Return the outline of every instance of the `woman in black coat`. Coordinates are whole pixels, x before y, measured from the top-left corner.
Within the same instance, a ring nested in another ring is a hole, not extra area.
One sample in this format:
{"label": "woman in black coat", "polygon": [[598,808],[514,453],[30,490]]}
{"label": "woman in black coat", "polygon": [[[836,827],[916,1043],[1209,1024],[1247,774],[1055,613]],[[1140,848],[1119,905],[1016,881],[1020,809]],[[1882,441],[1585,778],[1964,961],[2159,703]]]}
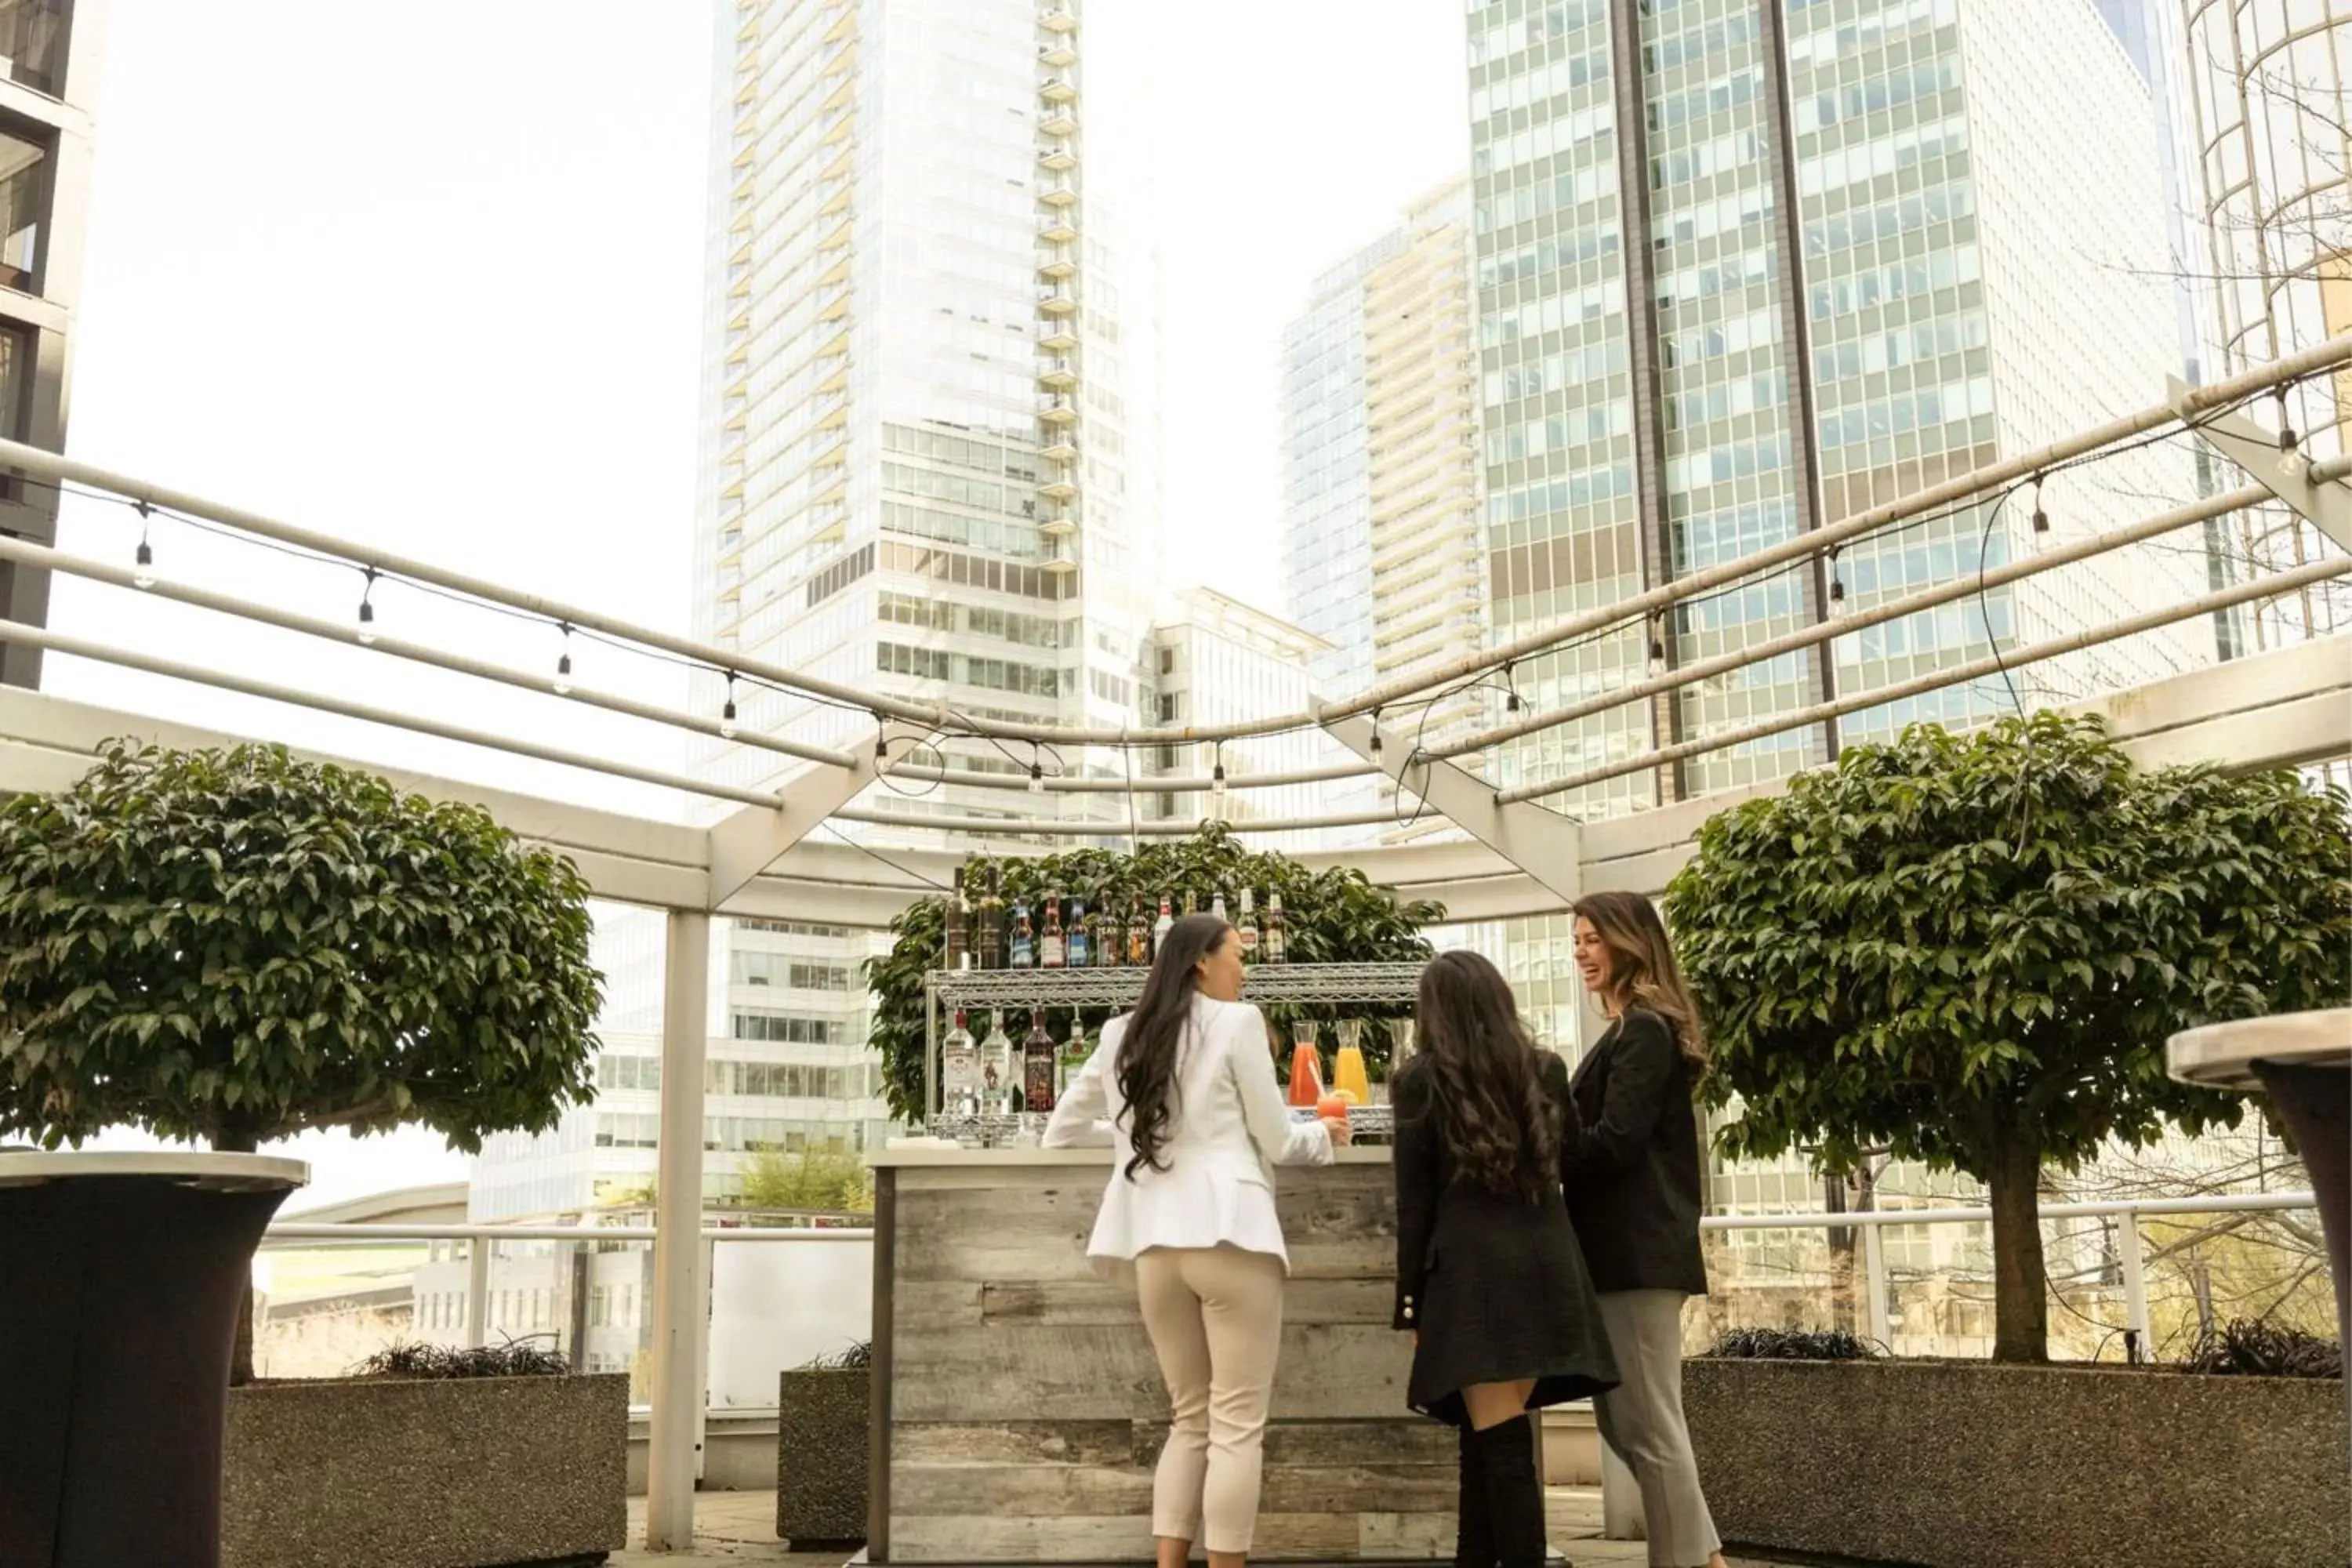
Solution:
{"label": "woman in black coat", "polygon": [[1686,1299],[1707,1289],[1700,1244],[1701,1154],[1695,1091],[1706,1062],[1696,1014],[1659,915],[1646,899],[1603,892],[1574,904],[1574,952],[1584,985],[1613,1022],[1580,1064],[1570,1087],[1575,1110],[1564,1168],[1568,1207],[1585,1254],[1622,1381],[1594,1403],[1600,1436],[1627,1464],[1641,1488],[1652,1568],[1722,1568],[1721,1543],[1702,1493],[1681,1402],[1681,1317]]}
{"label": "woman in black coat", "polygon": [[1455,1426],[1461,1433],[1458,1568],[1537,1568],[1546,1558],[1543,1497],[1528,1411],[1596,1394],[1618,1381],[1591,1285],[1560,1194],[1560,1165],[1569,1111],[1567,1075],[1559,1058],[1536,1047],[1519,1021],[1508,985],[1492,965],[1474,953],[1454,951],[1431,961],[1421,979],[1416,1022],[1417,1056],[1393,1080],[1399,1253],[1395,1326],[1416,1333],[1407,1401],[1413,1408]]}

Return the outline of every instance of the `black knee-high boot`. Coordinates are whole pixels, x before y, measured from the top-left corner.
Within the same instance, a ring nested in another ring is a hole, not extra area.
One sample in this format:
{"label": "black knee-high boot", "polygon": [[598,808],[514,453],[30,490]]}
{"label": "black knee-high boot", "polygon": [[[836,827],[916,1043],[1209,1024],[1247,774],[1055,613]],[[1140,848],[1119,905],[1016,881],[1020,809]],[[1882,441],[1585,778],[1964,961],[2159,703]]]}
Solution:
{"label": "black knee-high boot", "polygon": [[1458,1524],[1454,1568],[1497,1568],[1497,1552],[1490,1519],[1484,1447],[1478,1435],[1466,1423],[1459,1428],[1459,1478],[1457,1509]]}
{"label": "black knee-high boot", "polygon": [[1473,1440],[1481,1450],[1487,1501],[1487,1528],[1491,1532],[1498,1568],[1542,1568],[1547,1555],[1544,1492],[1536,1470],[1532,1422],[1521,1417],[1474,1435]]}

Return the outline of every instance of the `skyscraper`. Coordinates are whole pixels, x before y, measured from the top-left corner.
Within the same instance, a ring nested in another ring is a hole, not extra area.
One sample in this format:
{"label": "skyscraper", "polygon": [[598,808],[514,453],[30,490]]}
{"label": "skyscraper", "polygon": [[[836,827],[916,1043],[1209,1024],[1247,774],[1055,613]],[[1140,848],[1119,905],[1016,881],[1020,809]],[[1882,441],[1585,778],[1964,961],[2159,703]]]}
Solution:
{"label": "skyscraper", "polygon": [[[0,0],[0,436],[62,451],[69,397],[71,334],[78,302],[93,156],[93,117],[109,6],[104,0]],[[0,531],[47,545],[56,541],[59,491],[19,479],[0,479]],[[23,623],[46,624],[49,592],[47,572],[0,563],[0,614]],[[0,683],[30,687],[39,683],[41,656],[38,648],[0,645]]]}
{"label": "skyscraper", "polygon": [[[1472,103],[1493,605],[1498,637],[1824,526],[2155,396],[2177,361],[2163,284],[2162,202],[2152,149],[2116,141],[2058,144],[2020,87],[2036,82],[2102,123],[2145,121],[2147,93],[2087,0],[2027,7],[2014,0],[1888,0],[1859,6],[1696,0],[1638,8],[1502,0],[1471,11]],[[1798,655],[1530,741],[1502,766],[1530,781],[1979,654],[2060,620],[2118,613],[2137,584],[2078,576],[1841,638],[1832,656]],[[1550,656],[1528,673],[1547,700],[1760,641],[1850,604],[1867,605],[2031,546],[2022,505],[1992,521],[1974,511],[1866,541],[1835,562],[1687,605],[1653,625]],[[1562,799],[1567,809],[1606,812],[1770,777],[1825,755],[1835,739],[1817,731],[1774,737],[1650,775],[1623,776]],[[2137,505],[2113,492],[2178,493],[2175,456],[2152,451],[2070,489],[2066,528],[2114,525]],[[1851,718],[1843,733],[1875,736],[1912,719],[1979,714],[2006,695],[1963,689]],[[2179,647],[2151,655],[2159,668],[2195,651]]]}
{"label": "skyscraper", "polygon": [[[1492,0],[1468,12],[1486,521],[1494,635],[1500,640],[1821,528],[2158,397],[2178,359],[2156,152],[2137,141],[2053,135],[2050,105],[2081,124],[2144,124],[2147,90],[2088,0],[1661,0],[1636,7],[1587,0]],[[1507,784],[1557,777],[1955,663],[2202,584],[2194,552],[2039,577],[1514,742],[1496,763]],[[1518,687],[1539,710],[1913,592],[2035,547],[2023,497],[1874,535],[1810,568],[1782,572],[1520,665]],[[1549,797],[1578,816],[1620,812],[1773,777],[1915,720],[1973,721],[2009,706],[2005,682],[1926,696]],[[2190,489],[2180,454],[2160,447],[2051,481],[2045,509],[2063,536],[2116,526]],[[1512,965],[1527,1003],[1564,1039],[1573,1035],[1574,985],[1559,922],[1529,922],[1512,932]],[[2208,655],[2194,627],[2021,676],[2021,689],[2149,675]]]}
{"label": "skyscraper", "polygon": [[[700,489],[695,529],[692,625],[698,639],[764,661],[1000,721],[1116,727],[1142,721],[1158,549],[1150,284],[1086,181],[1079,0],[739,0],[722,9],[714,85]],[[879,937],[808,921],[716,921],[709,1058],[707,1184],[727,1196],[761,1150],[866,1147],[885,1127],[860,966]],[[739,726],[852,750],[874,744],[874,717],[736,679],[698,676],[696,701],[714,715],[731,701]],[[621,1027],[601,1102],[554,1139],[607,1152],[650,1142],[658,1037]],[[875,796],[898,818],[1119,815],[1118,795],[1006,793],[950,783]],[[1033,770],[1119,777],[1122,758],[949,741],[950,772],[1019,781]],[[777,784],[793,765],[767,751],[712,742],[698,763],[709,775],[741,784]],[[825,830],[867,844],[959,845],[949,829],[830,824]],[[526,1182],[535,1208],[589,1202],[576,1156],[557,1181]],[[614,978],[610,1011],[625,1016],[659,966],[639,963]],[[609,1189],[616,1164],[653,1165],[651,1149],[591,1156]],[[477,1195],[499,1184],[500,1163],[486,1160]]]}
{"label": "skyscraper", "polygon": [[[2218,0],[2168,0],[2178,7],[2184,56],[2179,59],[2196,236],[2188,271],[2200,284],[2202,371],[2208,379],[2221,378],[2352,331],[2352,140],[2346,133],[2347,88],[2352,88],[2352,0],[2299,0],[2284,5],[2244,5]],[[2223,573],[2237,577],[2299,565],[2336,548],[2283,506],[2265,506],[2237,516],[2223,533]],[[2255,416],[2273,430],[2293,430],[2305,453],[2317,458],[2341,454],[2352,441],[2352,371],[2291,388]],[[2338,584],[2323,584],[2255,605],[2242,629],[2246,652],[2341,630],[2352,620],[2352,602]]]}
{"label": "skyscraper", "polygon": [[[1486,604],[1481,531],[1475,325],[1471,296],[1470,187],[1457,177],[1409,205],[1401,224],[1319,278],[1306,311],[1286,328],[1283,345],[1284,563],[1286,597],[1297,622],[1332,645],[1316,670],[1324,692],[1334,696],[1426,670],[1484,642]],[[1493,708],[1484,691],[1470,689],[1402,718],[1417,740],[1446,738],[1471,726]],[[1376,795],[1366,780],[1328,786],[1323,804],[1338,812],[1366,809]]]}

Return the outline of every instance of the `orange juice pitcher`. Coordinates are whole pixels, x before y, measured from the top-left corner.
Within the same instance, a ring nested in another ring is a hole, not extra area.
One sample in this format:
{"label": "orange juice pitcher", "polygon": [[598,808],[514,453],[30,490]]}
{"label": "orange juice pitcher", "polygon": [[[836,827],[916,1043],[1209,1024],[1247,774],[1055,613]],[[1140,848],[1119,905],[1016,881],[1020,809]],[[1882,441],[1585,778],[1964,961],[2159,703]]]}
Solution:
{"label": "orange juice pitcher", "polygon": [[1320,1100],[1324,1087],[1320,1058],[1315,1042],[1313,1024],[1302,1022],[1294,1026],[1294,1047],[1288,1098],[1290,1106],[1311,1109]]}
{"label": "orange juice pitcher", "polygon": [[1370,1105],[1371,1097],[1367,1071],[1360,1042],[1360,1026],[1351,1020],[1340,1025],[1340,1044],[1335,1058],[1333,1088],[1354,1105]]}

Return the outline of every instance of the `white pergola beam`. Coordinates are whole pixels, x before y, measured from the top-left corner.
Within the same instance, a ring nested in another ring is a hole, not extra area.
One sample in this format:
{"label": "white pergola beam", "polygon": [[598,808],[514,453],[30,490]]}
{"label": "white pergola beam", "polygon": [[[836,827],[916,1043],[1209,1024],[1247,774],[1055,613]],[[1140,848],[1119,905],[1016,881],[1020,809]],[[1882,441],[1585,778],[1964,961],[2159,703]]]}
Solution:
{"label": "white pergola beam", "polygon": [[[2229,459],[2329,538],[2338,549],[2352,552],[2352,488],[2320,468],[2299,450],[2282,451],[2276,433],[2264,430],[2241,411],[2183,417],[2199,438]],[[2175,408],[2188,410],[2191,389],[2177,376],[2168,383]]]}
{"label": "white pergola beam", "polygon": [[1381,732],[1370,716],[1324,717],[1321,727],[1349,750],[1370,763],[1393,781],[1545,888],[1565,905],[1580,896],[1580,826],[1572,818],[1532,804],[1501,804],[1487,783],[1452,763],[1431,757]]}
{"label": "white pergola beam", "polygon": [[[888,765],[873,757],[861,757],[850,766],[816,765],[803,770],[778,789],[775,807],[743,806],[709,830],[709,907],[714,909],[726,903],[882,775]],[[928,739],[929,731],[893,720],[881,726],[881,749],[903,756]]]}

